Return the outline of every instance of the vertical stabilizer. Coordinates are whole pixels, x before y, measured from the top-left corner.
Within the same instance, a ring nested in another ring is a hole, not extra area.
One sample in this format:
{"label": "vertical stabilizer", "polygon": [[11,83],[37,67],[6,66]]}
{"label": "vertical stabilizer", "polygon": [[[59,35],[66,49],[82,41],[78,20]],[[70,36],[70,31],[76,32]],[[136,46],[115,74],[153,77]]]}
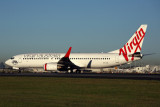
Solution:
{"label": "vertical stabilizer", "polygon": [[[129,60],[128,55],[130,55],[136,53],[140,53],[144,39],[145,33],[146,33],[147,25],[143,24],[145,25],[141,25],[138,29],[128,41],[123,47],[117,50],[110,52],[108,53],[119,53],[119,55],[123,55],[126,61],[129,61],[130,59]],[[134,57],[131,57],[131,60],[135,60],[134,59]]]}

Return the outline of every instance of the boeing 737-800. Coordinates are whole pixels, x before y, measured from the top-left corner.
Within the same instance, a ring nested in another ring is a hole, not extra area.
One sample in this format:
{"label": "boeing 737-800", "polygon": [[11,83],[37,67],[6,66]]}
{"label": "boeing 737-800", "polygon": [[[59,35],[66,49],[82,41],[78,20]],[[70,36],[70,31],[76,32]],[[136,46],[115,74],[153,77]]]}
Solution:
{"label": "boeing 737-800", "polygon": [[83,70],[92,69],[101,69],[109,67],[112,67],[124,64],[129,63],[133,61],[140,60],[142,57],[141,50],[147,27],[147,25],[141,25],[138,29],[129,40],[123,47],[117,50],[106,53],[71,53],[71,48],[73,47],[70,47],[66,54],[64,53],[40,53],[26,54],[22,54],[14,56],[5,62],[6,64],[10,66],[14,69],[37,68],[42,68],[46,71],[69,71],[73,72],[73,70],[77,72],[79,72]]}

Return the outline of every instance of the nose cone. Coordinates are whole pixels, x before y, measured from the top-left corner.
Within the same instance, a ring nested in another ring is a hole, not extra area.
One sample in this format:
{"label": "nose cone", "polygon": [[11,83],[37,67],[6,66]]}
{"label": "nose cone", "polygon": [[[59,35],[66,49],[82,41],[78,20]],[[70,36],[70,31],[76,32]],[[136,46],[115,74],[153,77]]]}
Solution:
{"label": "nose cone", "polygon": [[6,65],[11,66],[11,61],[9,60],[8,59],[5,63]]}

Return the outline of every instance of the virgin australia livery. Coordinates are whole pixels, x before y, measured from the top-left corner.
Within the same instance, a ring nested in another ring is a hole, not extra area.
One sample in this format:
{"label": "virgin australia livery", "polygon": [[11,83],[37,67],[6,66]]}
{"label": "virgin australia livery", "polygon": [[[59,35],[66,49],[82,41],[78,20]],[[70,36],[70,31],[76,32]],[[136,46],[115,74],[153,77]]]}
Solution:
{"label": "virgin australia livery", "polygon": [[64,53],[40,53],[26,54],[22,54],[14,56],[10,59],[5,62],[6,64],[10,66],[14,69],[20,69],[18,70],[29,68],[42,68],[46,71],[54,71],[58,72],[62,71],[73,72],[73,71],[80,72],[84,70],[93,69],[101,69],[109,67],[113,67],[119,65],[142,59],[142,54],[140,53],[145,35],[147,27],[147,25],[141,25],[138,29],[129,40],[123,47],[117,50],[112,51],[107,53],[71,53],[71,48],[73,47],[70,47],[66,54]]}

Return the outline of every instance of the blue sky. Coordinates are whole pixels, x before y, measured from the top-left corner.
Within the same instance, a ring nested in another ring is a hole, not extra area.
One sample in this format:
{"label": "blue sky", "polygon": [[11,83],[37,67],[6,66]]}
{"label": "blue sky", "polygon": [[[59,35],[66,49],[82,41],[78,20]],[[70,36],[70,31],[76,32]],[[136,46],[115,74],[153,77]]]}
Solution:
{"label": "blue sky", "polygon": [[[160,27],[160,0],[1,0],[0,3],[0,54],[0,61],[4,61],[12,56],[19,54],[25,53],[48,52],[66,52],[71,45],[73,47],[72,52],[88,52],[86,53],[95,52],[106,52],[121,48],[138,28],[142,24],[148,24],[148,27],[142,50],[142,52],[146,54],[151,53],[160,53],[160,33],[159,35]],[[144,57],[143,62],[147,64],[160,64],[160,55],[158,54],[156,55],[148,56]]]}

